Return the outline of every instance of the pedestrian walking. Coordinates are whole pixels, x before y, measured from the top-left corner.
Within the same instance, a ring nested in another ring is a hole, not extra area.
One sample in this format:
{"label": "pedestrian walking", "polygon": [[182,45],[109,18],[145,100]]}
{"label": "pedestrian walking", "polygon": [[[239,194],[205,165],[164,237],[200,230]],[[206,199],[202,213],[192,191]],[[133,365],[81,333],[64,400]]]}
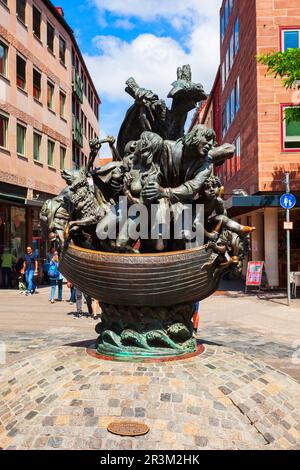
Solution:
{"label": "pedestrian walking", "polygon": [[67,286],[70,290],[70,295],[69,304],[72,305],[76,303],[76,289],[74,285],[69,281],[67,281]]}
{"label": "pedestrian walking", "polygon": [[13,265],[17,260],[15,256],[11,253],[9,248],[5,247],[2,255],[1,256],[1,264],[2,284],[2,288],[6,289],[8,286],[8,288],[12,288],[12,271]]}
{"label": "pedestrian walking", "polygon": [[25,258],[24,263],[22,270],[22,273],[25,274],[25,277],[27,285],[26,295],[33,295],[36,289],[35,280],[35,276],[38,276],[38,262],[37,255],[34,254],[31,247],[29,245],[26,250]]}
{"label": "pedestrian walking", "polygon": [[92,298],[88,295],[84,295],[80,290],[76,289],[76,312],[73,316],[75,319],[80,318],[83,314],[83,297],[85,298],[88,309],[88,314],[89,316],[93,316]]}
{"label": "pedestrian walking", "polygon": [[59,259],[58,254],[56,251],[51,259],[48,274],[50,282],[51,289],[50,292],[50,302],[53,304],[55,301],[55,297],[56,287],[58,287],[58,296],[57,301],[62,301],[63,279],[63,277],[59,270]]}
{"label": "pedestrian walking", "polygon": [[18,281],[18,285],[19,293],[22,294],[26,292],[26,286],[25,275],[20,273],[19,272]]}
{"label": "pedestrian walking", "polygon": [[200,302],[196,302],[194,305],[193,318],[193,327],[194,335],[196,335],[198,330],[199,322],[200,318],[199,314],[200,306]]}

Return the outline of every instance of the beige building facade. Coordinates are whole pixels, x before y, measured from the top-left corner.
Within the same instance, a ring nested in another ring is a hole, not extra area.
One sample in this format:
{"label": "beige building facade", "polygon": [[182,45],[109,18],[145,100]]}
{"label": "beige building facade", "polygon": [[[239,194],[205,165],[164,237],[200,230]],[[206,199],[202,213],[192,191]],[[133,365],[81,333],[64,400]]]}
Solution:
{"label": "beige building facade", "polygon": [[59,193],[65,185],[60,172],[65,168],[78,167],[85,163],[89,152],[89,140],[99,135],[99,110],[100,100],[71,29],[65,20],[61,8],[55,8],[53,4],[47,0],[0,0],[0,254],[7,245],[19,255],[24,249],[26,244],[33,244],[35,249],[44,255],[47,248],[42,236],[39,223],[39,210],[44,200]]}

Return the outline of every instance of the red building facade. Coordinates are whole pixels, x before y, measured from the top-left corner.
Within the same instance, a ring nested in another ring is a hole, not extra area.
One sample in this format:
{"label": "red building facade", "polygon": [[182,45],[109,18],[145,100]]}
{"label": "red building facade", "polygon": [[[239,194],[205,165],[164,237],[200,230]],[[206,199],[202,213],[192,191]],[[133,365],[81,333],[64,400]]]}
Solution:
{"label": "red building facade", "polygon": [[[286,283],[285,244],[285,234],[283,228],[284,211],[280,209],[279,201],[280,195],[285,191],[284,178],[285,171],[290,173],[291,189],[298,197],[300,204],[300,123],[288,123],[284,118],[284,111],[287,106],[294,106],[300,103],[299,94],[294,90],[285,90],[280,80],[267,75],[267,68],[257,63],[257,55],[268,52],[284,51],[291,47],[300,47],[300,0],[223,0],[220,11],[220,70],[217,74],[216,82],[220,86],[214,87],[206,110],[202,111],[202,122],[206,123],[205,117],[210,106],[216,105],[216,110],[209,110],[216,118],[213,123],[223,142],[236,143],[236,157],[215,170],[226,187],[226,203],[230,215],[237,218],[241,223],[256,226],[252,241],[250,260],[265,260],[270,285],[275,287]],[[300,270],[300,209],[296,208],[291,213],[294,224],[292,235],[292,270]],[[237,189],[242,189],[249,195],[243,197],[235,195]]]}

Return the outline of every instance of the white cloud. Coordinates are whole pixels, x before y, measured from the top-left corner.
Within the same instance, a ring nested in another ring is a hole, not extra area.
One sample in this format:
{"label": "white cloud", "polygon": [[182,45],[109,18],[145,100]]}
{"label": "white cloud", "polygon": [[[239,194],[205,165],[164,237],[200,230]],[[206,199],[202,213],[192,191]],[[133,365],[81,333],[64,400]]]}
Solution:
{"label": "white cloud", "polygon": [[127,30],[131,30],[135,27],[134,23],[133,23],[129,20],[125,18],[123,19],[117,19],[114,24],[115,27],[121,29]]}
{"label": "white cloud", "polygon": [[130,17],[136,17],[146,21],[150,21],[159,18],[163,18],[169,21],[173,18],[177,17],[180,18],[185,17],[195,18],[195,14],[199,14],[204,17],[210,17],[215,11],[215,7],[220,8],[220,0],[211,0],[208,2],[201,0],[93,0],[99,11],[102,15],[106,10],[117,16]]}
{"label": "white cloud", "polygon": [[[124,92],[126,80],[132,75],[142,87],[149,88],[158,93],[160,97],[165,99],[171,84],[176,78],[176,72],[177,66],[190,63],[192,67],[193,81],[202,83],[207,91],[210,91],[219,63],[219,16],[220,0],[155,0],[93,0],[99,9],[99,15],[106,11],[116,15],[120,19],[126,21],[135,18],[145,21],[161,18],[169,23],[176,29],[184,28],[185,43],[181,44],[173,38],[151,34],[141,34],[131,41],[125,41],[113,36],[107,36],[99,35],[94,38],[94,43],[99,50],[99,54],[85,55],[86,61],[103,102],[103,108],[118,102],[131,103],[132,99]],[[107,130],[112,126],[104,119],[104,125]],[[106,119],[110,116],[106,111]]]}

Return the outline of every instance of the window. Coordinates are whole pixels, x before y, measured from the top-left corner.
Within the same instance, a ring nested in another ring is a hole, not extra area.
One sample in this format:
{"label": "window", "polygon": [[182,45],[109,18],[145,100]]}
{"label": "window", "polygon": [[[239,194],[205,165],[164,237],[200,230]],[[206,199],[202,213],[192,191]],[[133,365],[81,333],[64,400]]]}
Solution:
{"label": "window", "polygon": [[26,86],[26,60],[25,60],[21,57],[18,55],[16,56],[17,64],[17,86],[25,90]]}
{"label": "window", "polygon": [[238,77],[235,83],[235,113],[239,113],[238,112],[240,108],[240,81],[239,77]]}
{"label": "window", "polygon": [[229,50],[227,50],[226,57],[226,80],[228,79],[230,70],[230,65],[229,54]]}
{"label": "window", "polygon": [[83,88],[85,96],[87,96],[87,79],[85,74],[83,74]]}
{"label": "window", "polygon": [[17,124],[17,153],[23,156],[25,156],[26,148],[26,127],[20,124]]}
{"label": "window", "polygon": [[41,73],[39,72],[35,69],[33,69],[33,97],[38,100],[40,100],[41,94]]}
{"label": "window", "polygon": [[285,53],[288,49],[292,48],[299,48],[300,46],[300,27],[299,29],[295,29],[283,30],[282,34],[283,36],[283,50]]}
{"label": "window", "polygon": [[221,70],[222,70],[222,90],[224,89],[225,83],[225,62],[223,62]]}
{"label": "window", "polygon": [[64,147],[60,147],[60,170],[64,170],[65,168],[65,162],[66,152],[66,148]]}
{"label": "window", "polygon": [[53,53],[54,53],[54,39],[55,31],[51,24],[47,22],[47,46],[49,50]]}
{"label": "window", "polygon": [[54,85],[52,83],[48,81],[47,84],[47,105],[49,109],[53,110],[53,103],[54,89]]}
{"label": "window", "polygon": [[33,32],[35,36],[39,39],[41,38],[41,12],[33,5],[32,13],[33,15]]}
{"label": "window", "polygon": [[230,39],[229,54],[229,62],[230,60],[229,66],[230,70],[232,68],[234,60],[234,36],[233,33]]}
{"label": "window", "polygon": [[228,0],[225,0],[225,31],[227,27],[228,26],[229,16]]}
{"label": "window", "polygon": [[283,150],[288,150],[292,151],[299,150],[300,152],[300,122],[298,121],[287,121],[285,118],[284,113],[286,108],[288,107],[292,108],[294,106],[284,106],[283,109],[282,121],[283,123]]}
{"label": "window", "polygon": [[72,165],[74,169],[75,169],[79,168],[80,162],[80,149],[77,145],[73,143],[72,146]]}
{"label": "window", "polygon": [[40,156],[41,140],[41,136],[39,133],[35,132],[33,134],[33,157],[35,161],[40,161]]}
{"label": "window", "polygon": [[226,102],[226,130],[228,130],[230,126],[230,99],[228,98]]}
{"label": "window", "polygon": [[54,153],[55,143],[53,141],[49,140],[48,141],[48,156],[47,161],[49,166],[54,166]]}
{"label": "window", "polygon": [[235,22],[234,30],[235,34],[235,56],[238,52],[239,48],[239,19],[237,18]]}
{"label": "window", "polygon": [[88,117],[84,116],[84,134],[86,138],[87,136],[87,118]]}
{"label": "window", "polygon": [[65,64],[66,45],[66,43],[64,39],[60,36],[59,39],[59,57],[62,63]]}
{"label": "window", "polygon": [[7,148],[7,138],[8,122],[8,118],[5,116],[0,114],[0,147]]}
{"label": "window", "polygon": [[236,159],[236,170],[237,172],[240,171],[241,165],[241,161],[240,163],[241,157],[241,140],[240,135],[236,138],[235,142],[236,152],[235,161]]}
{"label": "window", "polygon": [[229,15],[231,15],[233,8],[233,0],[229,0]]}
{"label": "window", "polygon": [[224,137],[226,133],[227,129],[226,124],[226,108],[225,108],[222,113],[222,136]]}
{"label": "window", "polygon": [[224,12],[221,17],[221,41],[223,42],[225,34],[225,21]]}
{"label": "window", "polygon": [[60,115],[60,117],[64,118],[65,116],[65,109],[66,95],[62,92],[60,90],[59,99]]}
{"label": "window", "polygon": [[17,0],[16,3],[16,12],[18,19],[20,19],[25,25],[26,17],[26,0]]}
{"label": "window", "polygon": [[6,77],[7,77],[7,63],[8,49],[7,45],[0,41],[0,74]]}
{"label": "window", "polygon": [[230,122],[231,124],[234,120],[235,116],[235,90],[234,88],[231,92],[230,99]]}

